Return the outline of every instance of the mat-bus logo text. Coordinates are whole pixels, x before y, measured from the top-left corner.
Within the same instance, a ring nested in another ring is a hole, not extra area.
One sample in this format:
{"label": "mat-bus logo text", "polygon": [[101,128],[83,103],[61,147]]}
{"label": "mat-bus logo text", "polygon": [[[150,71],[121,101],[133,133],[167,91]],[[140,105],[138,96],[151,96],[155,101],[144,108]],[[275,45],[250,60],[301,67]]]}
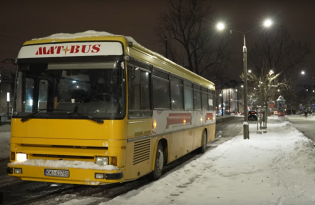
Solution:
{"label": "mat-bus logo text", "polygon": [[69,54],[84,53],[97,53],[100,51],[101,45],[99,44],[95,44],[93,45],[71,45],[68,49],[68,45],[66,46],[57,46],[43,47],[39,47],[35,55],[44,55],[55,54],[59,54],[63,51],[65,55]]}

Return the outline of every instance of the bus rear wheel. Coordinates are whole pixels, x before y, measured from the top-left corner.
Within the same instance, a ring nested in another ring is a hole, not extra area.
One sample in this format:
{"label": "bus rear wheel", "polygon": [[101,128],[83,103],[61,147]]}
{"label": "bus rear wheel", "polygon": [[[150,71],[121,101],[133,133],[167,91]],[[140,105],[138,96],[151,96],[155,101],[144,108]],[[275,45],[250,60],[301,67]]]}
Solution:
{"label": "bus rear wheel", "polygon": [[201,153],[205,153],[207,145],[207,134],[206,130],[203,131],[202,140],[202,146],[200,147],[200,151]]}
{"label": "bus rear wheel", "polygon": [[151,178],[154,180],[156,180],[160,178],[161,177],[164,163],[164,155],[162,142],[159,142],[156,150],[156,154],[154,168],[153,172],[151,174]]}

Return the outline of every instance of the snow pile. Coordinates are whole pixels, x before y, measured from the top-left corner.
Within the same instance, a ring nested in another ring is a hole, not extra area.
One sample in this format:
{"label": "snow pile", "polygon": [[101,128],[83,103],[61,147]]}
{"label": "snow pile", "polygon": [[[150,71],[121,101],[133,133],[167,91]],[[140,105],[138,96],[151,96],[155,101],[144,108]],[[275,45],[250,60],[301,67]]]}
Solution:
{"label": "snow pile", "polygon": [[[3,159],[9,158],[10,150],[10,131],[0,131],[0,160]],[[2,125],[5,126],[10,126],[8,125]]]}
{"label": "snow pile", "polygon": [[13,167],[17,165],[23,165],[36,166],[48,168],[70,168],[87,169],[104,170],[109,171],[118,170],[119,168],[115,166],[111,165],[106,165],[104,166],[98,165],[93,162],[79,161],[59,160],[52,160],[34,159],[29,159],[23,162],[13,162],[8,164],[8,166],[12,166]]}
{"label": "snow pile", "polygon": [[199,158],[186,165],[180,169],[169,174],[159,180],[137,190],[132,191],[107,202],[101,203],[101,205],[110,204],[110,205],[131,204],[143,205],[150,204],[210,204],[222,205],[231,204],[235,205],[254,204],[268,205],[273,204],[301,204],[308,205],[315,204],[315,174],[315,155],[313,142],[305,137],[299,132],[288,122],[280,120],[272,117],[268,126],[268,133],[264,134],[255,134],[256,124],[250,124],[250,140],[244,140],[242,136],[238,136],[214,149],[207,152]]}
{"label": "snow pile", "polygon": [[[88,31],[76,33],[71,34],[69,33],[61,33],[53,34],[49,36],[45,37],[32,39],[32,40],[36,40],[53,39],[70,39],[75,38],[90,37],[94,37],[111,36],[122,36],[124,35],[118,35],[103,31],[99,31],[89,30]],[[128,36],[124,36],[129,42],[133,42],[135,44],[141,45],[135,41],[132,37]]]}

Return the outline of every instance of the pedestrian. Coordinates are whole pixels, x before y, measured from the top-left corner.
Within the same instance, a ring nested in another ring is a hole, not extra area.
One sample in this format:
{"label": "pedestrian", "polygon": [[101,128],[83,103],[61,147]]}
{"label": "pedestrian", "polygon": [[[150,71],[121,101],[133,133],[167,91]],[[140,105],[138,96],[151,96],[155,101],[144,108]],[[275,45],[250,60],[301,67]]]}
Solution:
{"label": "pedestrian", "polygon": [[306,107],[304,111],[305,115],[305,118],[307,118],[308,112],[307,108]]}

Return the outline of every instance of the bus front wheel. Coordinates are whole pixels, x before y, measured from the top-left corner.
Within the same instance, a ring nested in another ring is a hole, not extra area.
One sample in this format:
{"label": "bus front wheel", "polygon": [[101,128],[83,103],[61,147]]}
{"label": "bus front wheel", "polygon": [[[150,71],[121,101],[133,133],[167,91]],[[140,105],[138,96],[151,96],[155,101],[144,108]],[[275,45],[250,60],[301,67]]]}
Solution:
{"label": "bus front wheel", "polygon": [[154,180],[156,180],[160,178],[161,177],[164,163],[164,154],[163,149],[162,142],[159,142],[156,150],[156,154],[154,168],[153,172],[151,174],[151,178]]}

